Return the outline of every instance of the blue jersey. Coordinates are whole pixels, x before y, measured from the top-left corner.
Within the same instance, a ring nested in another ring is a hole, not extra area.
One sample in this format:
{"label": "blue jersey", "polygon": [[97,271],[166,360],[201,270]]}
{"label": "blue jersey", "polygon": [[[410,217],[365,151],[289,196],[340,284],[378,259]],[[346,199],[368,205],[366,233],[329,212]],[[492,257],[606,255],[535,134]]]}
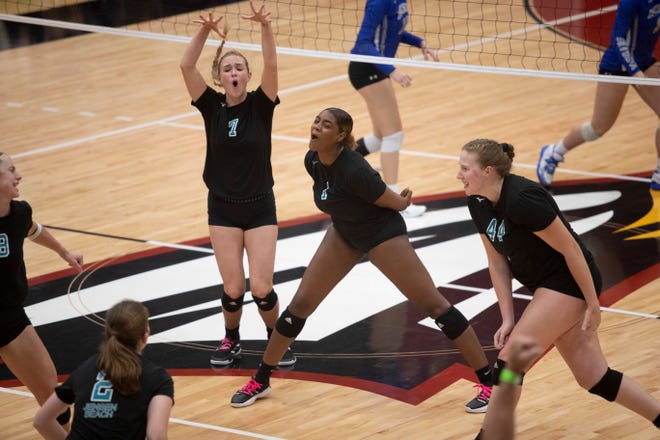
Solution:
{"label": "blue jersey", "polygon": [[627,72],[628,75],[632,76],[639,71],[647,68],[655,62],[653,55],[660,31],[660,0],[621,0],[619,4],[609,46],[603,56],[599,68],[603,70]]}
{"label": "blue jersey", "polygon": [[[365,7],[365,14],[354,46],[350,53],[355,54],[386,57],[393,58],[396,54],[400,42],[421,48],[423,39],[404,30],[408,20],[408,9],[406,0],[367,0]],[[388,75],[395,69],[393,65],[381,64],[375,64],[382,72]]]}

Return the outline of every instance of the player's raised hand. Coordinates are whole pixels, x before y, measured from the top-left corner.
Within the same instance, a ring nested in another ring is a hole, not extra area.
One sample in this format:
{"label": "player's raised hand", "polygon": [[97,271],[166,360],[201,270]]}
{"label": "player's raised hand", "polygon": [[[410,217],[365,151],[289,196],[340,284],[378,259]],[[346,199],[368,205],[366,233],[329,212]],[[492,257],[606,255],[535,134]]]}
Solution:
{"label": "player's raised hand", "polygon": [[225,17],[221,16],[217,18],[217,19],[213,17],[213,13],[211,11],[206,18],[202,15],[198,16],[200,17],[192,22],[197,23],[212,30],[219,35],[222,39],[226,39],[226,35],[227,27],[225,26],[222,32],[218,26],[220,22]]}
{"label": "player's raised hand", "polygon": [[250,6],[252,10],[252,15],[247,15],[241,14],[241,18],[244,19],[258,22],[264,24],[270,23],[272,19],[271,17],[271,13],[265,11],[265,3],[261,5],[261,7],[257,10],[254,5],[252,1],[250,1]]}

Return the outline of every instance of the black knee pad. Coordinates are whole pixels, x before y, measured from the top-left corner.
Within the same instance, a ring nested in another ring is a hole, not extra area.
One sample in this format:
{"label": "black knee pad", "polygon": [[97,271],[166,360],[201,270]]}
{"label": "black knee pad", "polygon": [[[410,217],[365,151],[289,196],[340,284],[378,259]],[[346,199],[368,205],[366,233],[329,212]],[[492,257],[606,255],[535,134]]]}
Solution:
{"label": "black knee pad", "polygon": [[588,390],[590,393],[598,395],[611,402],[615,400],[617,396],[623,377],[622,373],[608,367],[607,371],[597,384]]}
{"label": "black knee pad", "polygon": [[265,297],[261,298],[253,296],[253,297],[258,308],[263,311],[269,311],[273,309],[277,303],[278,299],[278,296],[274,290],[271,290]]}
{"label": "black knee pad", "polygon": [[436,325],[446,334],[449,339],[453,340],[459,337],[469,326],[469,322],[461,312],[452,305],[447,311],[435,319]]}
{"label": "black knee pad", "polygon": [[366,147],[364,140],[364,138],[361,138],[356,141],[356,147],[355,151],[362,155],[362,156],[366,156],[370,154],[369,150]]}
{"label": "black knee pad", "polygon": [[244,294],[235,299],[226,294],[223,289],[223,291],[221,296],[221,300],[223,309],[229,312],[235,312],[239,311],[242,307],[244,300]]}
{"label": "black knee pad", "polygon": [[288,307],[279,317],[276,323],[276,330],[282,335],[289,338],[296,338],[302,330],[307,319],[297,317],[289,312]]}
{"label": "black knee pad", "polygon": [[[506,361],[499,358],[497,358],[495,363],[493,367],[493,385],[499,385],[500,381],[500,374],[503,369],[506,368]],[[522,385],[525,373],[521,371],[520,376],[520,380],[518,385]]]}
{"label": "black knee pad", "polygon": [[56,420],[61,426],[66,425],[69,421],[71,416],[71,412],[70,408],[67,408],[64,412],[57,416]]}

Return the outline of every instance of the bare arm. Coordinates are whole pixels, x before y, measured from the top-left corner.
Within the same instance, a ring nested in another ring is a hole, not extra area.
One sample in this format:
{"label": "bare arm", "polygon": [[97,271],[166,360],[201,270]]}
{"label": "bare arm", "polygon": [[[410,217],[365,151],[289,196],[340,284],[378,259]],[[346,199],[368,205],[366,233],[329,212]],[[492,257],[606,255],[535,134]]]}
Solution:
{"label": "bare arm", "polygon": [[197,68],[197,64],[206,40],[211,30],[213,30],[222,38],[226,37],[218,28],[218,24],[223,17],[215,19],[210,12],[207,19],[200,15],[200,20],[193,21],[202,25],[192,38],[183,55],[180,63],[180,67],[187,89],[192,100],[196,102],[206,89],[207,85],[202,75]]}
{"label": "bare arm", "polygon": [[567,265],[573,277],[576,281],[582,292],[587,303],[587,308],[582,325],[582,330],[596,330],[600,323],[600,307],[591,274],[586,260],[579,245],[559,217],[556,217],[552,223],[546,228],[534,233],[555,250],[563,255]]}
{"label": "bare arm", "polygon": [[[497,394],[497,406],[491,405],[488,407],[489,415],[484,421],[482,437],[483,440],[509,440],[514,438],[514,413],[519,394],[518,385],[511,383],[511,377],[507,378],[500,372],[500,382]],[[507,363],[506,368],[519,377],[523,370],[524,366],[529,364],[540,355],[539,347],[532,340],[521,339],[512,342],[510,346],[510,359]]]}
{"label": "bare arm", "polygon": [[385,191],[374,203],[375,205],[386,208],[392,209],[397,211],[401,211],[407,208],[411,204],[412,191],[407,188],[405,188],[399,195],[388,187],[386,187]]}
{"label": "bare arm", "polygon": [[262,53],[264,65],[262,74],[261,87],[263,91],[270,100],[274,102],[277,96],[278,90],[278,77],[277,62],[276,45],[271,24],[271,13],[265,11],[265,5],[263,5],[257,10],[254,6],[252,1],[249,2],[253,13],[251,16],[241,15],[243,19],[254,21],[261,24]]}
{"label": "bare arm", "polygon": [[515,324],[515,320],[513,307],[512,286],[512,275],[505,257],[496,251],[485,234],[479,234],[487,254],[489,272],[494,289],[497,296],[502,320],[502,325],[496,332],[494,336],[494,345],[498,348],[502,348]]}
{"label": "bare arm", "polygon": [[156,395],[151,400],[149,404],[147,416],[147,440],[163,440],[167,439],[167,431],[171,410],[173,403],[172,399],[168,396],[164,395]]}
{"label": "bare arm", "polygon": [[42,228],[41,231],[37,237],[33,239],[33,242],[40,245],[48,248],[54,251],[72,267],[78,272],[82,272],[83,256],[80,254],[72,253],[65,248],[47,229],[42,227],[38,223],[34,222],[28,233],[28,236],[36,232],[38,228]]}
{"label": "bare arm", "polygon": [[34,427],[45,440],[61,440],[65,439],[68,433],[58,422],[56,417],[66,410],[68,406],[65,402],[61,401],[57,395],[54,392],[39,409],[36,414],[33,423]]}

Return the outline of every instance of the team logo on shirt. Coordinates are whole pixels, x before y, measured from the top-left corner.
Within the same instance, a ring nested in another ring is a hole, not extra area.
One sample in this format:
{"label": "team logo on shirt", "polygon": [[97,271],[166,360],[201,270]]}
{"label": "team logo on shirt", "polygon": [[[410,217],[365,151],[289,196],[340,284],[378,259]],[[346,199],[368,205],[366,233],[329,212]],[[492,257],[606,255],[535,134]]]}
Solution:
{"label": "team logo on shirt", "polygon": [[[67,374],[98,349],[105,311],[120,299],[130,298],[142,301],[150,310],[151,339],[145,355],[174,374],[187,369],[213,374],[234,374],[243,369],[248,377],[258,365],[266,343],[266,331],[248,292],[240,327],[243,357],[225,369],[211,369],[209,357],[224,334],[220,297],[221,280],[209,242],[202,238],[184,250],[160,248],[93,264],[82,276],[50,279],[32,286],[26,311],[55,360],[58,373]],[[299,360],[289,375],[317,373],[319,380],[370,390],[416,405],[461,377],[473,380],[474,374],[451,341],[445,337],[432,320],[411,303],[367,260],[358,263],[307,321],[293,348]],[[592,251],[603,275],[602,304],[607,306],[660,275],[657,242],[659,236],[660,192],[649,191],[647,183],[626,181],[581,183],[562,185],[553,189],[556,202],[578,235]],[[429,207],[424,217],[406,220],[412,244],[441,292],[469,319],[491,362],[498,356],[491,339],[501,320],[488,273],[485,251],[469,215],[466,196],[462,192],[437,196],[419,202]],[[291,301],[305,269],[330,223],[326,215],[280,226],[274,281],[282,309]],[[99,376],[91,401],[100,406],[111,391]],[[518,295],[514,300],[515,314],[520,314],[528,301]],[[90,405],[90,414],[109,415],[111,408]],[[517,294],[529,294],[524,288],[517,288]],[[6,371],[0,380],[11,378]]]}
{"label": "team logo on shirt", "polygon": [[111,382],[105,378],[105,373],[101,371],[97,375],[96,380],[91,393],[90,402],[85,403],[83,407],[83,416],[87,419],[113,418],[114,414],[117,410],[118,406],[116,403],[111,403],[114,390],[113,390]]}

